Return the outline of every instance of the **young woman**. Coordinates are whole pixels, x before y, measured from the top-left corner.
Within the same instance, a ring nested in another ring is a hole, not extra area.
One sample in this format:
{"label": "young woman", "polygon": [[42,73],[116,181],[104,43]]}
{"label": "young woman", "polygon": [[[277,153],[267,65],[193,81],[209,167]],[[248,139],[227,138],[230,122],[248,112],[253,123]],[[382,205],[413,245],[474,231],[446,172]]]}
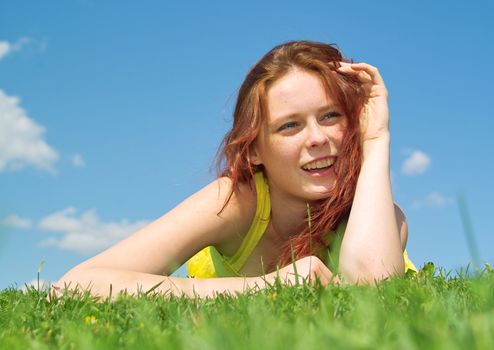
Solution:
{"label": "young woman", "polygon": [[[240,88],[234,114],[233,127],[224,139],[219,152],[219,175],[217,179],[184,201],[172,210],[121,242],[70,270],[54,286],[55,295],[61,294],[63,287],[89,289],[92,295],[108,296],[112,284],[113,295],[125,290],[132,295],[139,290],[146,291],[157,285],[156,293],[192,296],[213,296],[220,292],[241,292],[251,288],[262,288],[277,278],[288,284],[301,280],[311,283],[317,279],[324,285],[341,280],[351,283],[364,283],[402,274],[408,269],[416,269],[406,255],[407,227],[405,215],[393,201],[389,170],[390,140],[387,90],[377,69],[365,63],[350,63],[334,46],[310,41],[293,41],[275,47],[251,68]],[[190,278],[168,277],[172,272],[186,261]]]}

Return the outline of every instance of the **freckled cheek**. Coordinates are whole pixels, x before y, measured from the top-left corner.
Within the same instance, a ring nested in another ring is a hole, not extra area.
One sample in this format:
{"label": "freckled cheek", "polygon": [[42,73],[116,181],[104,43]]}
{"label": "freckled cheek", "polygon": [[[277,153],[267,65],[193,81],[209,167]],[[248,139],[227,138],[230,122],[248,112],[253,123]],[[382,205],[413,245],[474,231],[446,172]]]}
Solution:
{"label": "freckled cheek", "polygon": [[340,145],[342,141],[345,134],[345,128],[341,127],[337,129],[333,135],[332,139],[335,144]]}
{"label": "freckled cheek", "polygon": [[300,150],[294,142],[289,143],[285,142],[281,142],[273,141],[270,145],[271,153],[271,157],[274,162],[284,165],[287,165],[287,162],[294,162],[298,164],[300,159]]}
{"label": "freckled cheek", "polygon": [[344,130],[341,130],[337,135],[337,139],[340,143],[342,141],[345,133],[344,134]]}

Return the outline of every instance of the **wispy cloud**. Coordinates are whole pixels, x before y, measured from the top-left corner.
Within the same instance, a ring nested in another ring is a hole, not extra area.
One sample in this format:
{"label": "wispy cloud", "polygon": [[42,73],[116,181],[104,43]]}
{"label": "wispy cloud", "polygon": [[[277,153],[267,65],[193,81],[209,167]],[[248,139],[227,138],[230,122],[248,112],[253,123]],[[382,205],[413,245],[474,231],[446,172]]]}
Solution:
{"label": "wispy cloud", "polygon": [[78,167],[85,167],[86,164],[84,159],[83,159],[82,155],[78,154],[73,154],[75,155],[71,156],[71,162],[73,166]]}
{"label": "wispy cloud", "polygon": [[401,169],[402,174],[411,176],[409,175],[423,174],[429,167],[431,163],[431,158],[425,153],[419,150],[405,150],[403,153],[408,154],[408,158],[404,162]]}
{"label": "wispy cloud", "polygon": [[424,199],[416,200],[412,203],[412,208],[414,209],[418,209],[424,207],[443,207],[448,205],[454,203],[454,199],[451,197],[446,197],[442,195],[438,192],[433,192],[428,195]]}
{"label": "wispy cloud", "polygon": [[30,219],[23,218],[15,214],[11,214],[1,220],[0,221],[1,224],[7,226],[23,229],[29,229],[32,227],[32,223]]}
{"label": "wispy cloud", "polygon": [[[37,279],[32,279],[31,281],[24,284],[20,289],[21,290],[25,293],[27,292],[28,288],[29,287],[33,287],[36,289],[38,289],[38,279],[36,278]],[[50,281],[46,281],[42,279],[39,279],[39,286],[40,290],[42,290],[46,291],[50,289],[50,287],[53,283]]]}
{"label": "wispy cloud", "polygon": [[115,244],[145,226],[149,222],[143,220],[131,223],[126,218],[118,222],[102,222],[96,213],[96,209],[91,209],[77,216],[77,210],[73,207],[69,207],[57,212],[53,213],[39,221],[39,228],[43,230],[61,233],[62,237],[54,236],[48,238],[40,242],[38,246],[53,246],[61,250],[72,251],[84,256],[95,254]]}
{"label": "wispy cloud", "polygon": [[[68,207],[62,210],[51,214],[39,221],[38,227],[43,230],[58,232],[80,231],[83,226],[82,220],[73,216],[77,211],[77,209],[73,207]],[[90,224],[86,218],[86,225]]]}
{"label": "wispy cloud", "polygon": [[31,40],[31,39],[27,37],[23,37],[13,43],[11,43],[7,41],[0,41],[0,61],[8,55],[16,51],[19,51],[22,47],[32,41]]}
{"label": "wispy cloud", "polygon": [[46,129],[31,119],[20,105],[20,98],[13,96],[9,96],[0,89],[0,173],[7,170],[16,171],[20,170],[28,166],[32,166],[51,173],[57,173],[54,164],[59,158],[58,154],[43,138]]}
{"label": "wispy cloud", "polygon": [[4,58],[6,56],[11,52],[11,44],[5,41],[0,41],[0,60]]}

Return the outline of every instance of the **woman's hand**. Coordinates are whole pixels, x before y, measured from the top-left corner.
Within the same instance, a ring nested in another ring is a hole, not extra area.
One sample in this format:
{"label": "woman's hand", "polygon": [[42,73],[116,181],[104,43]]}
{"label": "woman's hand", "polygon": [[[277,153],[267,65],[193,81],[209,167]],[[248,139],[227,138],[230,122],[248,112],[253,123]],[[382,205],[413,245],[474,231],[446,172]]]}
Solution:
{"label": "woman's hand", "polygon": [[308,256],[298,260],[291,264],[286,266],[278,271],[274,271],[266,276],[269,282],[273,282],[279,276],[282,282],[289,285],[296,285],[297,283],[308,283],[314,285],[318,279],[324,287],[331,283],[339,282],[337,278],[319,258],[315,256]]}
{"label": "woman's hand", "polygon": [[342,66],[337,69],[340,73],[356,76],[360,81],[367,94],[367,98],[361,111],[360,116],[360,127],[363,145],[368,141],[389,137],[389,120],[388,97],[388,93],[383,80],[377,68],[365,63],[352,63],[340,62]]}

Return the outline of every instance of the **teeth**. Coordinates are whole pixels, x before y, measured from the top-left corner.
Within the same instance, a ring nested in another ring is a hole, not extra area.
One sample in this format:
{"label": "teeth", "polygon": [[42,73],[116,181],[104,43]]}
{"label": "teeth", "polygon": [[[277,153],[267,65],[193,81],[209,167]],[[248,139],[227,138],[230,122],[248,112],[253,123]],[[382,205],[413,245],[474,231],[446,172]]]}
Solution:
{"label": "teeth", "polygon": [[319,161],[315,161],[307,164],[303,166],[303,169],[308,170],[319,169],[324,168],[330,166],[334,163],[334,159],[324,159],[326,160]]}

